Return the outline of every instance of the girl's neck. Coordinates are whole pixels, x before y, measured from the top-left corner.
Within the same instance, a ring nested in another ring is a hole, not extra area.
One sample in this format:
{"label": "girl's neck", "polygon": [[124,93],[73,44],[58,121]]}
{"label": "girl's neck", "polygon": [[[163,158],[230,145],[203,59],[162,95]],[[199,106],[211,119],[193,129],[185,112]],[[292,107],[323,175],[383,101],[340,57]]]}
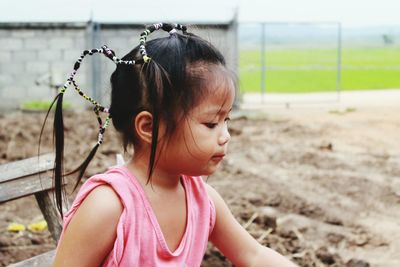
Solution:
{"label": "girl's neck", "polygon": [[136,177],[143,186],[147,186],[147,185],[164,190],[171,190],[175,189],[180,186],[180,180],[181,174],[172,174],[165,171],[159,168],[155,167],[152,174],[151,178],[151,182],[147,184],[148,176],[148,167],[149,157],[143,155],[134,155],[131,160],[127,163],[127,167]]}

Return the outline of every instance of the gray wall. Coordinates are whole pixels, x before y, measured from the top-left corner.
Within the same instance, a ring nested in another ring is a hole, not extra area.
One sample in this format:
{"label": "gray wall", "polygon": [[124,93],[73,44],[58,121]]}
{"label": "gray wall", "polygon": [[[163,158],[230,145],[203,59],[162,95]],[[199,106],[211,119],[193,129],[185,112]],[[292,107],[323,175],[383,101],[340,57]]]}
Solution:
{"label": "gray wall", "polygon": [[[0,25],[0,95],[1,99],[0,110],[17,109],[23,101],[34,100],[50,100],[56,95],[56,89],[50,89],[50,85],[63,85],[72,69],[74,63],[84,49],[96,48],[106,44],[116,52],[117,56],[122,57],[138,44],[139,36],[143,29],[143,25],[101,25],[96,30],[91,24],[77,25],[60,25],[55,24],[30,27],[26,25]],[[84,92],[92,96],[104,105],[108,105],[110,89],[109,78],[116,65],[102,56],[87,56],[76,77],[78,84]],[[236,29],[235,24],[226,25],[203,28],[195,28],[190,31],[195,33],[210,41],[222,51],[226,57],[229,66],[232,70],[237,71],[237,54]],[[73,88],[69,86],[65,99],[76,108],[83,108],[88,103],[75,93]],[[35,83],[40,79],[40,85]]]}
{"label": "gray wall", "polygon": [[67,75],[71,70],[72,65],[79,55],[80,51],[87,46],[86,39],[86,28],[58,29],[22,29],[15,28],[7,29],[1,28],[0,33],[0,96],[1,98],[0,109],[17,108],[19,104],[27,100],[34,100],[49,99],[55,95],[55,90],[51,90],[47,84],[50,77],[43,80],[41,85],[36,85],[34,82],[45,75],[52,76],[53,83],[63,83]]}

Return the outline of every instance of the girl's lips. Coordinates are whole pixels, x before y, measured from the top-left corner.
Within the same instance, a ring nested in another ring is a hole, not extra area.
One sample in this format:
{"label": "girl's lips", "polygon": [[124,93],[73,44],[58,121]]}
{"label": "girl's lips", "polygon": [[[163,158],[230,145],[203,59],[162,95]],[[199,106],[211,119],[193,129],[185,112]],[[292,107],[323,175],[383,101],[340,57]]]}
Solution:
{"label": "girl's lips", "polygon": [[220,161],[226,156],[223,154],[219,155],[216,155],[212,157],[212,160],[215,161]]}

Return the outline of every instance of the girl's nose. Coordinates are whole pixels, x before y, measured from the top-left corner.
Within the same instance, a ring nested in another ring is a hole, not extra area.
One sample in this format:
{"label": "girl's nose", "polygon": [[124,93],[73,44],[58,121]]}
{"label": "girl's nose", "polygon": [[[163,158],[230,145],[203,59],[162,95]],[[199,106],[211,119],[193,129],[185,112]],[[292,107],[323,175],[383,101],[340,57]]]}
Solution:
{"label": "girl's nose", "polygon": [[225,124],[224,126],[218,140],[219,145],[224,145],[229,142],[229,141],[231,138],[228,128],[227,124],[226,126]]}

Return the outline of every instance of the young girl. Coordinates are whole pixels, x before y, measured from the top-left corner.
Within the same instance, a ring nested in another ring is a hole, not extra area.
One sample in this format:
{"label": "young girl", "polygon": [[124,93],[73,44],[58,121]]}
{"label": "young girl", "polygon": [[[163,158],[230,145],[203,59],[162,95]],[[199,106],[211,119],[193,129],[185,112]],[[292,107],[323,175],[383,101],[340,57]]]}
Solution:
{"label": "young girl", "polygon": [[[83,184],[71,208],[64,216],[64,225],[53,266],[200,266],[209,240],[236,266],[295,266],[281,255],[261,245],[247,233],[235,219],[218,193],[199,176],[213,174],[225,156],[230,138],[227,125],[234,101],[235,87],[233,75],[227,70],[223,56],[210,43],[186,31],[186,27],[178,24],[159,23],[149,26],[141,35],[139,45],[121,59],[117,58],[112,50],[104,46],[100,49],[85,51],[75,65],[72,74],[55,100],[57,104],[55,117],[56,155],[55,182],[58,207],[62,215],[62,173],[63,140],[62,99],[68,85],[73,84],[78,93],[94,104],[100,127],[98,142],[83,164],[74,171],[79,172],[78,182],[103,139],[103,135],[110,119],[122,138],[125,151],[131,146],[135,152],[127,165],[110,168],[106,173],[95,175]],[[112,92],[110,109],[105,108],[81,91],[75,81],[74,77],[84,56],[100,52],[116,63],[117,67],[111,77]],[[149,34],[159,29],[169,32],[169,36],[146,42]],[[100,111],[109,114],[105,122],[101,120]]]}

